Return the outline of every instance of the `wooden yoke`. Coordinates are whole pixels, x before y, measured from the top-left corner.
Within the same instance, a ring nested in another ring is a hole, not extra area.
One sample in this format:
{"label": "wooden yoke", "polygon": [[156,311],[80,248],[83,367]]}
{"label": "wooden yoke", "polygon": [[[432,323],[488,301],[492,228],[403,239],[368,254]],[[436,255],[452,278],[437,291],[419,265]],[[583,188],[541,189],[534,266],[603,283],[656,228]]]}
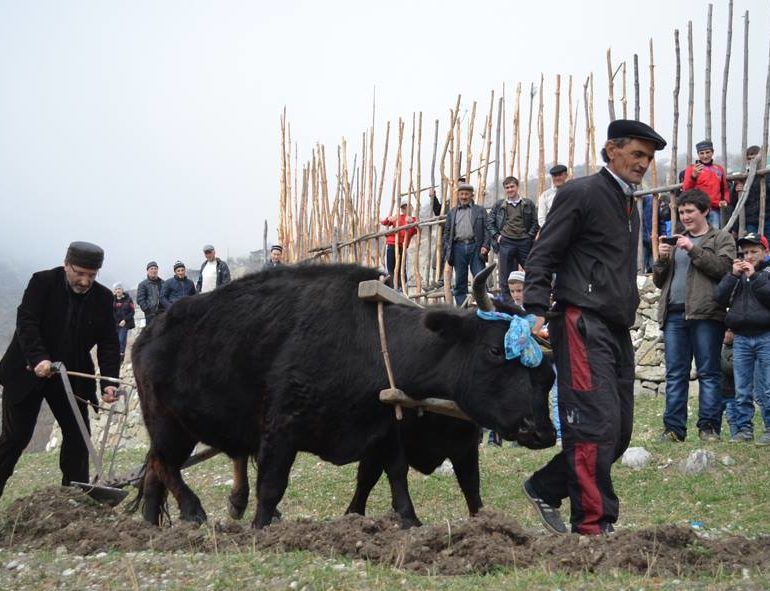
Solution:
{"label": "wooden yoke", "polygon": [[414,400],[396,387],[388,350],[384,319],[384,304],[404,305],[419,308],[423,307],[402,294],[385,285],[382,281],[374,280],[360,282],[358,294],[360,299],[377,303],[378,309],[378,324],[381,347],[389,384],[389,388],[381,391],[379,397],[382,402],[395,405],[395,412],[397,420],[403,419],[402,406],[417,408],[419,413],[424,409],[433,412],[471,421],[469,417],[452,401],[442,399],[428,398],[421,400]]}

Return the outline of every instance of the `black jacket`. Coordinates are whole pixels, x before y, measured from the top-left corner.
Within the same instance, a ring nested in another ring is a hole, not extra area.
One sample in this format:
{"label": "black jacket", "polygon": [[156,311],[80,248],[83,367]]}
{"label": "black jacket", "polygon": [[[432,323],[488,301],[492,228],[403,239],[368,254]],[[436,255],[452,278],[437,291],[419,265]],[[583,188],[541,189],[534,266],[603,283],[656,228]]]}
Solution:
{"label": "black jacket", "polygon": [[[113,317],[113,294],[109,289],[96,282],[85,295],[74,294],[67,284],[64,267],[34,273],[27,287],[17,311],[16,331],[0,363],[0,382],[4,387],[3,395],[6,401],[19,402],[44,382],[31,371],[42,360],[63,361],[69,370],[94,374],[94,365],[89,351],[96,345],[98,362],[101,374],[110,377],[118,377],[120,364],[118,340]],[[96,381],[85,378],[70,378],[76,394],[95,403]],[[102,382],[102,388],[109,386],[108,382]],[[61,380],[57,375],[51,380]]]}
{"label": "black jacket", "polygon": [[[491,241],[492,246],[496,253],[499,249],[498,238],[506,222],[506,207],[507,199],[502,199],[497,201],[491,209],[487,217],[487,232]],[[537,207],[530,199],[522,197],[523,217],[524,227],[530,238],[534,239],[538,232],[539,228],[537,217]]]}
{"label": "black jacket", "polygon": [[[471,223],[474,231],[475,243],[477,254],[479,254],[482,247],[489,249],[490,245],[490,239],[486,229],[486,210],[482,207],[472,203],[468,206],[471,208]],[[442,239],[446,261],[452,266],[454,264],[453,257],[453,246],[455,234],[455,221],[459,205],[449,210],[445,221]]]}
{"label": "black jacket", "polygon": [[168,310],[172,304],[182,298],[197,294],[195,286],[190,279],[186,277],[180,280],[175,276],[172,277],[164,281],[161,293],[161,305],[164,310]]}
{"label": "black jacket", "polygon": [[[220,287],[220,286],[230,282],[231,278],[229,268],[226,262],[217,257],[216,260],[216,287]],[[196,292],[200,292],[202,287],[202,281],[203,271],[208,261],[204,261],[201,267],[199,276],[195,285]]]}
{"label": "black jacket", "polygon": [[119,323],[125,320],[125,328],[130,329],[135,328],[135,322],[134,318],[135,310],[134,304],[130,296],[126,293],[124,293],[124,297],[119,300],[115,296],[113,300],[113,313],[116,328],[120,328]]}
{"label": "black jacket", "polygon": [[[744,205],[744,210],[747,224],[757,225],[759,220],[760,184],[762,181],[762,177],[755,177],[753,182],[749,190],[749,194]],[[764,180],[767,190],[768,197],[765,204],[765,220],[770,220],[770,175],[765,175]],[[731,204],[737,203],[740,194],[735,191],[735,183],[731,184]]]}
{"label": "black jacket", "polygon": [[160,301],[163,283],[163,279],[158,278],[154,280],[147,278],[138,285],[136,297],[137,303],[145,315],[154,315],[163,310]]}
{"label": "black jacket", "polygon": [[770,331],[770,265],[766,262],[762,262],[756,268],[752,277],[736,277],[731,272],[725,275],[715,289],[714,297],[717,302],[724,306],[729,306],[725,320],[725,325],[739,335],[752,336]]}
{"label": "black jacket", "polygon": [[556,273],[555,293],[558,308],[562,310],[566,304],[576,306],[597,313],[610,325],[629,328],[634,324],[639,298],[636,280],[638,238],[640,222],[633,198],[626,196],[609,171],[603,169],[596,174],[570,181],[560,188],[538,239],[534,244],[526,264],[524,304],[528,311],[543,317],[548,308],[553,273]]}

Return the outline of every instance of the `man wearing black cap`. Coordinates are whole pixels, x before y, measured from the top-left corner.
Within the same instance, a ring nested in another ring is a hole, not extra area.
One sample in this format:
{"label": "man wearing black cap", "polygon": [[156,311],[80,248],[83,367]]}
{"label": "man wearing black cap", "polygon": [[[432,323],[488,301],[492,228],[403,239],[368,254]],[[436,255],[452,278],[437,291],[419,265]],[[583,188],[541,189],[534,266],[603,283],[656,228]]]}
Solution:
{"label": "man wearing black cap", "polygon": [[714,163],[713,158],[714,153],[713,144],[709,139],[696,143],[696,149],[699,160],[686,168],[683,180],[683,191],[694,189],[699,189],[708,195],[710,199],[710,211],[708,217],[709,225],[717,229],[721,227],[720,214],[720,208],[728,205],[730,200],[729,189],[727,182],[727,176],[723,167]]}
{"label": "man wearing black cap", "polygon": [[[3,386],[2,415],[2,431],[0,435],[0,496],[22,452],[31,439],[42,401],[46,400],[61,429],[63,438],[60,456],[63,486],[73,481],[88,482],[88,459],[87,450],[59,378],[52,378],[52,362],[61,361],[70,370],[93,374],[94,368],[90,352],[96,344],[99,368],[102,375],[118,378],[120,364],[118,339],[113,319],[111,290],[94,281],[105,257],[101,247],[85,242],[72,242],[68,248],[63,266],[35,273],[28,284],[18,309],[16,328],[13,338],[0,363],[0,382]],[[74,393],[80,398],[96,403],[96,381],[84,378],[71,378]],[[102,401],[109,403],[116,401],[116,388],[102,381]],[[87,404],[79,401],[80,412],[88,426]]]}
{"label": "man wearing black cap", "polygon": [[490,244],[489,237],[486,231],[486,212],[484,208],[475,204],[473,200],[474,189],[472,185],[464,183],[458,186],[458,205],[451,209],[447,214],[442,237],[445,260],[454,270],[455,281],[454,290],[455,301],[458,306],[462,305],[468,295],[468,269],[475,277],[484,267],[484,260],[489,252]]}
{"label": "man wearing black cap", "polygon": [[549,173],[552,179],[552,187],[546,190],[539,196],[538,203],[538,223],[541,228],[544,224],[548,213],[553,203],[557,190],[568,180],[568,171],[567,167],[561,164],[557,164],[550,169]]}
{"label": "man wearing black cap", "polygon": [[137,291],[137,302],[144,314],[145,318],[145,325],[149,326],[156,316],[162,311],[161,302],[161,296],[163,281],[158,275],[158,264],[154,261],[149,261],[146,266],[147,276],[138,286]]}
{"label": "man wearing black cap", "polygon": [[529,256],[526,268],[524,307],[538,318],[532,332],[539,333],[549,306],[552,278],[556,273],[554,292],[556,304],[549,328],[557,371],[563,450],[524,483],[524,491],[546,526],[556,533],[567,533],[558,509],[565,498],[570,498],[572,532],[590,535],[611,532],[618,516],[619,502],[612,485],[611,466],[626,449],[631,438],[633,410],[634,353],[629,330],[634,323],[639,299],[636,281],[636,255],[640,221],[632,194],[652,161],[656,150],[662,150],[666,143],[651,127],[633,120],[616,120],[609,125],[607,141],[601,153],[607,166],[594,175],[573,180],[558,191],[544,227]]}
{"label": "man wearing black cap", "polygon": [[262,270],[266,270],[268,269],[275,268],[282,265],[282,260],[283,249],[281,245],[273,245],[270,250],[270,258],[263,264]]}
{"label": "man wearing black cap", "polygon": [[195,285],[186,275],[186,267],[181,261],[177,261],[173,266],[174,276],[163,282],[161,293],[161,305],[164,310],[168,310],[177,301],[185,297],[197,294]]}
{"label": "man wearing black cap", "polygon": [[230,282],[231,278],[229,268],[226,262],[217,257],[214,245],[208,244],[203,246],[205,260],[202,265],[200,271],[196,284],[196,290],[200,293],[206,293]]}

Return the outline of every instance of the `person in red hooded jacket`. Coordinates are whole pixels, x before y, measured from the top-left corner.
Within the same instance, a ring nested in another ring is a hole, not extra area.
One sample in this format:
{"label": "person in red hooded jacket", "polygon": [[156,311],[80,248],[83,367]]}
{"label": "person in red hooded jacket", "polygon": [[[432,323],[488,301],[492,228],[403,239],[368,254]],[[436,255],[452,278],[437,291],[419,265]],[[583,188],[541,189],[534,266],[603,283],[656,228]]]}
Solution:
{"label": "person in red hooded jacket", "polygon": [[[411,228],[386,235],[386,265],[389,275],[393,277],[394,285],[399,285],[401,280],[397,280],[395,273],[396,265],[396,240],[398,240],[399,253],[405,272],[404,277],[406,277],[407,261],[406,249],[408,249],[411,239],[417,232],[417,227]],[[388,227],[400,227],[415,222],[417,219],[411,216],[411,207],[406,203],[400,204],[400,214],[397,216],[393,215],[386,218],[381,221],[382,225]]]}
{"label": "person in red hooded jacket", "polygon": [[705,140],[695,144],[698,157],[698,161],[686,168],[683,181],[683,191],[694,189],[699,189],[708,195],[710,199],[710,209],[707,220],[710,226],[721,229],[720,208],[726,206],[730,201],[730,195],[724,168],[714,163],[713,158],[714,153],[713,144],[710,140]]}

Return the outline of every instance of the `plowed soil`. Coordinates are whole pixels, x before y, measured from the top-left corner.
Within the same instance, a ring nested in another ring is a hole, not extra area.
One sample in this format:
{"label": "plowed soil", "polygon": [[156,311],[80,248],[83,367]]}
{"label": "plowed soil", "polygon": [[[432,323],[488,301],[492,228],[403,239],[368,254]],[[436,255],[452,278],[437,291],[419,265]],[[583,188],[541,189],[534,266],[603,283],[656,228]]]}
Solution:
{"label": "plowed soil", "polygon": [[612,535],[589,538],[574,535],[558,536],[526,531],[514,520],[500,512],[484,510],[478,517],[406,530],[400,529],[394,515],[376,518],[351,515],[327,521],[287,520],[256,532],[244,524],[229,522],[199,527],[177,522],[170,527],[156,528],[119,508],[114,509],[98,504],[79,491],[52,487],[17,500],[0,517],[0,547],[29,550],[54,550],[64,545],[70,554],[88,555],[100,552],[152,550],[156,551],[235,552],[307,550],[325,556],[346,556],[366,559],[417,573],[453,575],[488,572],[494,569],[537,567],[567,573],[614,573],[621,571],[657,577],[672,577],[770,567],[770,537],[754,539],[732,536],[711,538],[697,534],[687,527],[673,526],[631,531],[620,531]]}

